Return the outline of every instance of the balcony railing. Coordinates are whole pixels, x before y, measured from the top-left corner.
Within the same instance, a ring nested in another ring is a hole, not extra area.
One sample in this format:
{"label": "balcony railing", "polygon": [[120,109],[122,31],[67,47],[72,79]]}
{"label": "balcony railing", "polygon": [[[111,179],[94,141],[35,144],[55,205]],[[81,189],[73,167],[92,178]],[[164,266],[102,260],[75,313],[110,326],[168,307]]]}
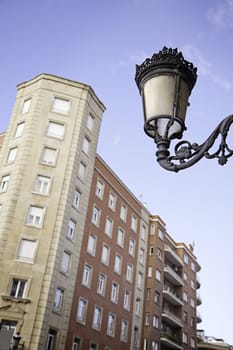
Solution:
{"label": "balcony railing", "polygon": [[199,293],[198,293],[196,297],[197,303],[197,305],[201,305],[202,304],[202,300]]}
{"label": "balcony railing", "polygon": [[163,308],[162,313],[162,317],[170,324],[174,326],[184,327],[183,326],[183,322],[180,317],[177,316],[172,312],[166,308]]}
{"label": "balcony railing", "polygon": [[178,295],[177,294],[173,289],[168,286],[165,285],[163,288],[163,290],[164,298],[171,302],[174,305],[178,305],[183,306],[183,302],[180,296]]}
{"label": "balcony railing", "polygon": [[175,285],[181,286],[185,285],[184,284],[182,277],[179,276],[169,265],[165,265],[164,268],[164,274],[171,283]]}
{"label": "balcony railing", "polygon": [[164,251],[166,256],[168,260],[175,264],[179,266],[183,266],[184,265],[182,260],[175,251],[170,248],[169,245],[165,244],[165,248]]}
{"label": "balcony railing", "polygon": [[167,345],[166,346],[167,348],[176,349],[183,349],[182,344],[181,346],[181,342],[179,338],[180,337],[170,335],[170,334],[163,332],[165,333],[161,333],[160,339],[162,344],[163,343]]}
{"label": "balcony railing", "polygon": [[196,321],[197,323],[201,323],[202,322],[202,318],[200,313],[198,312],[197,311],[196,317]]}
{"label": "balcony railing", "polygon": [[201,284],[200,285],[200,280],[198,274],[196,277],[196,288],[199,289]]}

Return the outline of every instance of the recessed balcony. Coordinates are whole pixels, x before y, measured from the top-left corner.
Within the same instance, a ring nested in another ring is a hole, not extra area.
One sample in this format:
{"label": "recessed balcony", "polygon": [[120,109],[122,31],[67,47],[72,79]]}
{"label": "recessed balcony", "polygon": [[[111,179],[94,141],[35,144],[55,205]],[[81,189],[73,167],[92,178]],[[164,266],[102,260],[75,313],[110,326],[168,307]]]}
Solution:
{"label": "recessed balcony", "polygon": [[168,265],[165,265],[164,268],[164,278],[171,282],[173,285],[178,286],[183,286],[184,284],[182,277],[180,277],[176,271]]}
{"label": "recessed balcony", "polygon": [[165,307],[162,311],[162,318],[169,324],[176,327],[183,327],[183,321],[177,316],[172,312],[166,308]]}
{"label": "recessed balcony", "polygon": [[178,266],[182,266],[181,267],[184,265],[182,260],[175,251],[170,248],[169,245],[166,244],[164,249],[165,255],[168,260],[174,264]]}
{"label": "recessed balcony", "polygon": [[163,288],[163,295],[164,299],[168,301],[172,304],[176,306],[183,306],[184,303],[183,302],[181,298],[177,294],[177,293],[168,286],[165,285]]}
{"label": "recessed balcony", "polygon": [[161,343],[165,345],[167,347],[165,348],[174,349],[178,349],[182,350],[183,348],[179,339],[177,338],[179,337],[172,336],[169,334],[165,333],[161,333],[160,339]]}

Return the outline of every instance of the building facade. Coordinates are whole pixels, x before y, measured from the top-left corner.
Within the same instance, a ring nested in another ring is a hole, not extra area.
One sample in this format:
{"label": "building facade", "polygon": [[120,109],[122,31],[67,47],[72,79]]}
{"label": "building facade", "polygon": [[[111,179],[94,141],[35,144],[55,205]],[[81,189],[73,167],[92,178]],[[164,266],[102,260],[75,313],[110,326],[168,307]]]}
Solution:
{"label": "building facade", "polygon": [[18,85],[15,105],[7,132],[0,136],[0,271],[1,275],[0,290],[0,320],[2,329],[20,333],[21,348],[33,350],[87,350],[107,350],[122,349],[142,350],[197,349],[196,325],[201,320],[197,313],[197,307],[201,301],[197,291],[200,286],[197,275],[200,268],[191,246],[174,241],[166,230],[166,226],[160,217],[150,213],[96,152],[100,125],[105,108],[90,86],[48,74],[42,74],[29,81]]}

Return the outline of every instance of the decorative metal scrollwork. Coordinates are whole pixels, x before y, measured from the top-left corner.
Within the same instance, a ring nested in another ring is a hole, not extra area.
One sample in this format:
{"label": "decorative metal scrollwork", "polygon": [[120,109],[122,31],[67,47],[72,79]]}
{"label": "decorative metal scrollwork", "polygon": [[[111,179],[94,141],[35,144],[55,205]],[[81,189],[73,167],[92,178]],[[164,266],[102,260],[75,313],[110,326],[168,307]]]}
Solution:
{"label": "decorative metal scrollwork", "polygon": [[[205,142],[200,145],[196,143],[191,143],[188,141],[181,141],[174,147],[174,151],[175,155],[170,155],[169,149],[169,143],[165,140],[158,140],[157,145],[158,149],[156,153],[158,162],[161,166],[167,170],[178,172],[179,171],[187,168],[197,163],[200,159],[204,157],[210,159],[217,158],[219,164],[224,166],[227,162],[228,158],[233,155],[233,151],[227,143],[226,141],[230,127],[233,122],[233,115],[230,115],[222,121],[220,123],[207,139]],[[218,137],[220,137],[220,143],[218,147],[214,152],[210,153],[211,148]]]}

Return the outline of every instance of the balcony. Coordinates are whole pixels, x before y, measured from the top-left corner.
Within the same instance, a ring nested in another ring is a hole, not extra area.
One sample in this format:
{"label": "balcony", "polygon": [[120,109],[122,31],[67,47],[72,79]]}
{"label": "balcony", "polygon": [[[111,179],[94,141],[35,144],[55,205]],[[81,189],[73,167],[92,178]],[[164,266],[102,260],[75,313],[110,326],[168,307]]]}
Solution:
{"label": "balcony", "polygon": [[160,339],[161,343],[165,345],[167,347],[165,348],[174,349],[178,349],[182,350],[183,348],[179,339],[179,338],[166,333],[161,333]]}
{"label": "balcony", "polygon": [[183,327],[183,321],[177,316],[172,312],[166,308],[165,307],[162,311],[162,318],[169,324],[176,327]]}
{"label": "balcony", "polygon": [[184,284],[182,277],[181,277],[177,274],[175,270],[168,265],[165,265],[164,268],[164,277],[174,285],[177,286],[183,286]]}
{"label": "balcony", "polygon": [[199,289],[201,284],[200,285],[200,280],[197,274],[196,279],[196,289]]}
{"label": "balcony", "polygon": [[199,323],[203,322],[202,321],[201,315],[198,311],[196,317],[196,322]]}
{"label": "balcony", "polygon": [[183,266],[183,262],[181,258],[179,257],[177,253],[166,244],[164,249],[165,255],[168,260],[174,264],[178,266]]}
{"label": "balcony", "polygon": [[202,300],[199,293],[198,293],[196,297],[197,303],[198,306],[202,304]]}
{"label": "balcony", "polygon": [[179,297],[173,289],[168,286],[165,285],[163,289],[163,295],[165,300],[169,301],[172,305],[179,306],[183,306],[183,302],[180,296]]}

